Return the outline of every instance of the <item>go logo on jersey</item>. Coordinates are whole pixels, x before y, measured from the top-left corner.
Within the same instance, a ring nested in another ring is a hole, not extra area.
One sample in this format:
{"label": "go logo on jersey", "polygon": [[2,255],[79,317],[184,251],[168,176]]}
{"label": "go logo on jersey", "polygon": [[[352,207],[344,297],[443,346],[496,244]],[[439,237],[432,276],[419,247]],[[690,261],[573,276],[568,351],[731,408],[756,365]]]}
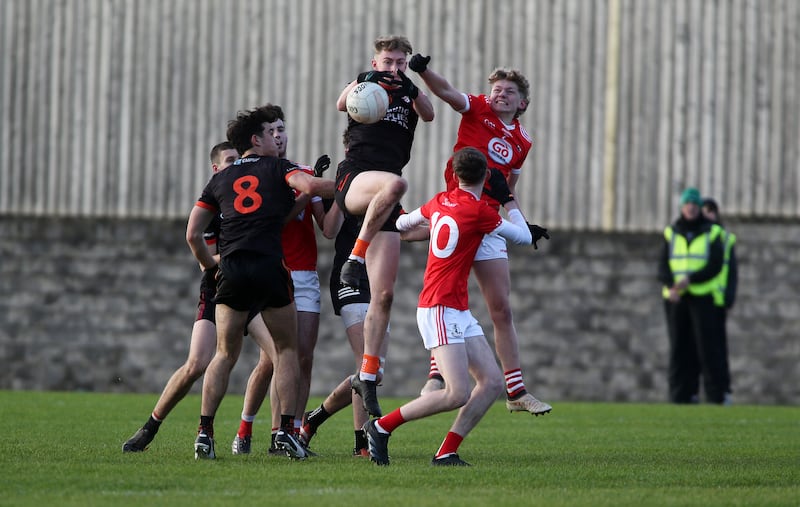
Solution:
{"label": "go logo on jersey", "polygon": [[[442,216],[439,212],[435,212],[431,218],[431,234],[430,247],[432,254],[438,258],[446,258],[450,256],[455,249],[458,242],[459,234],[458,226],[455,220],[451,217],[446,215]],[[440,247],[441,240],[445,240],[444,246]]]}
{"label": "go logo on jersey", "polygon": [[502,138],[495,137],[490,140],[488,144],[488,154],[490,159],[494,162],[504,165],[510,164],[514,151],[512,145]]}

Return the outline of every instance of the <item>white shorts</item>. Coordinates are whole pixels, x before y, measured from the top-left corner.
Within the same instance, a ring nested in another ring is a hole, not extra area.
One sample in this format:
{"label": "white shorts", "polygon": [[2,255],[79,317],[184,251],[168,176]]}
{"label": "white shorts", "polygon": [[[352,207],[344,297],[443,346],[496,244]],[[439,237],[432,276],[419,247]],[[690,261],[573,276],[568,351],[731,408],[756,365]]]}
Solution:
{"label": "white shorts", "polygon": [[508,259],[506,239],[496,233],[485,234],[484,236],[474,258],[474,261],[479,261],[497,259]]}
{"label": "white shorts", "polygon": [[417,323],[425,348],[429,350],[442,345],[464,343],[466,338],[484,335],[482,328],[468,309],[463,311],[439,305],[431,308],[417,308]]}
{"label": "white shorts", "polygon": [[358,324],[364,321],[369,305],[368,303],[352,303],[342,307],[340,312],[345,328],[347,329],[354,325]]}
{"label": "white shorts", "polygon": [[321,298],[319,277],[317,271],[292,271],[291,274],[294,287],[294,298],[297,311],[317,313],[321,313]]}
{"label": "white shorts", "polygon": [[[364,322],[369,305],[368,303],[350,303],[345,305],[341,309],[340,314],[346,330],[352,326]],[[387,333],[390,333],[390,325],[387,325]]]}

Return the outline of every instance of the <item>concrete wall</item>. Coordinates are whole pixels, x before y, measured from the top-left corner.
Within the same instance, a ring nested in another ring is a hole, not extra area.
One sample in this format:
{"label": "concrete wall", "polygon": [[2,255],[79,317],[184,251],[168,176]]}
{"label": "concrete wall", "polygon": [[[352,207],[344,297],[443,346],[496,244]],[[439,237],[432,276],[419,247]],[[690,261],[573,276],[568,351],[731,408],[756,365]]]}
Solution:
{"label": "concrete wall", "polygon": [[[186,220],[62,219],[0,216],[0,290],[0,389],[158,392],[186,355],[196,306],[199,272],[183,239]],[[552,402],[571,400],[660,402],[666,400],[666,332],[655,268],[660,235],[651,233],[606,233],[557,231],[537,252],[529,247],[512,249],[513,304],[526,383],[539,398]],[[727,223],[739,237],[740,293],[729,323],[730,356],[735,403],[800,404],[800,223]],[[392,342],[382,394],[411,396],[425,381],[428,359],[417,333],[414,312],[425,260],[425,244],[405,244],[392,319]],[[320,269],[323,282],[323,315],[311,394],[323,395],[355,367],[340,321],[332,312],[326,287],[332,254],[332,243],[320,242]],[[242,392],[249,371],[258,356],[253,345],[248,342],[230,384],[231,391]],[[479,292],[471,286],[474,311],[491,337],[491,328]]]}

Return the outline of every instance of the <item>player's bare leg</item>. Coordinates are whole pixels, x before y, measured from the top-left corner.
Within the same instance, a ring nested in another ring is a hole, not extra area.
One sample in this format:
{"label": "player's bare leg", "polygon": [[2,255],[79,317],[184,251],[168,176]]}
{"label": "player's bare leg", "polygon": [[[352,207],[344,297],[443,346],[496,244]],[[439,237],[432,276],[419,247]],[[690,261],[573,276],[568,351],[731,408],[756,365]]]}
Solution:
{"label": "player's bare leg", "polygon": [[227,390],[230,373],[237,360],[241,350],[243,339],[243,330],[246,323],[248,313],[237,311],[223,304],[216,304],[215,318],[217,325],[217,344],[215,354],[206,371],[203,384],[201,401],[200,424],[194,445],[195,459],[215,459],[213,420],[220,403]]}
{"label": "player's bare leg", "polygon": [[243,330],[246,324],[247,312],[239,312],[223,304],[217,304],[215,316],[217,324],[217,343],[216,352],[206,371],[203,384],[201,406],[201,415],[214,416],[227,390],[230,373],[236,362],[241,351],[243,340]]}
{"label": "player's bare leg", "polygon": [[297,404],[297,394],[299,386],[299,367],[297,349],[297,312],[293,302],[281,308],[268,308],[262,311],[261,315],[272,336],[276,351],[276,355],[272,382],[275,386],[280,403],[281,423],[275,439],[276,446],[286,451],[288,456],[301,459],[308,455],[294,436],[294,420]]}
{"label": "player's bare leg", "polygon": [[361,367],[358,377],[354,379],[353,387],[362,398],[365,409],[373,416],[380,417],[381,411],[376,395],[377,378],[387,327],[389,323],[399,259],[400,243],[400,234],[395,232],[379,231],[373,240],[367,255],[366,261],[371,295],[371,299],[364,323],[364,353]]}
{"label": "player's bare leg", "polygon": [[474,337],[466,340],[466,346],[469,364],[470,375],[475,379],[475,385],[470,394],[468,402],[461,407],[450,431],[458,434],[463,438],[473,429],[497,399],[504,392],[504,385],[502,373],[498,367],[490,346],[484,337]]}
{"label": "player's bare leg", "polygon": [[545,414],[553,410],[550,405],[537,399],[526,390],[522,376],[519,355],[518,338],[514,324],[509,298],[510,290],[510,275],[508,259],[491,259],[474,262],[473,269],[494,326],[494,339],[497,356],[501,363],[506,380],[507,408],[512,411],[528,411],[535,415]]}
{"label": "player's bare leg", "polygon": [[189,352],[186,362],[171,376],[153,410],[157,414],[162,418],[166,417],[177,404],[181,400],[186,396],[194,384],[205,372],[215,353],[216,343],[216,327],[214,323],[206,319],[196,320],[193,326]]}
{"label": "player's bare leg", "polygon": [[298,311],[298,347],[299,369],[300,374],[297,398],[296,420],[301,422],[309,396],[313,363],[314,350],[316,346],[318,335],[320,319],[320,314],[315,312]]}
{"label": "player's bare leg", "polygon": [[147,422],[130,438],[122,445],[123,452],[141,452],[146,450],[156,435],[161,423],[171,411],[189,392],[196,381],[203,375],[215,353],[216,343],[216,327],[214,323],[206,319],[200,319],[195,322],[193,326],[188,357],[183,365],[176,370],[166,384]]}
{"label": "player's bare leg", "polygon": [[[368,414],[364,408],[360,397],[352,388],[353,375],[349,375],[330,393],[319,407],[310,413],[301,430],[301,437],[304,444],[308,445],[320,426],[332,415],[351,404],[353,408],[353,419],[355,443],[353,452],[354,456],[369,457],[366,448],[366,439],[363,433],[363,426],[369,418]],[[346,331],[351,348],[358,369],[361,365],[363,353],[363,320],[347,327]],[[360,305],[350,304],[342,312],[353,311],[363,311],[359,309],[352,308]],[[386,339],[381,354],[385,357]]]}
{"label": "player's bare leg", "polygon": [[[251,446],[252,426],[256,415],[259,411],[269,389],[274,370],[274,363],[277,353],[271,336],[259,314],[248,325],[248,333],[259,346],[259,360],[248,378],[244,399],[240,425],[232,444],[232,454],[249,454]],[[273,413],[278,412],[277,425],[280,421],[279,406],[272,402],[271,407]]]}
{"label": "player's bare leg", "polygon": [[409,184],[401,176],[382,171],[366,171],[356,175],[345,197],[345,205],[348,212],[354,215],[364,215],[364,220],[350,258],[342,267],[340,279],[343,284],[358,287],[363,281],[365,277],[365,266],[364,262],[368,248],[407,190]]}
{"label": "player's bare leg", "polygon": [[262,311],[262,317],[273,338],[276,351],[273,379],[280,397],[280,410],[282,414],[295,414],[296,400],[299,378],[299,367],[297,353],[297,330],[296,311],[293,302],[291,304],[281,308],[268,308]]}
{"label": "player's bare leg", "polygon": [[405,404],[391,413],[379,419],[370,420],[364,427],[368,438],[370,459],[378,465],[389,465],[388,439],[391,433],[396,427],[409,421],[452,410],[463,406],[468,403],[472,386],[469,372],[467,351],[465,343],[459,343],[440,346],[434,349],[435,356],[445,379],[445,388],[419,397]]}

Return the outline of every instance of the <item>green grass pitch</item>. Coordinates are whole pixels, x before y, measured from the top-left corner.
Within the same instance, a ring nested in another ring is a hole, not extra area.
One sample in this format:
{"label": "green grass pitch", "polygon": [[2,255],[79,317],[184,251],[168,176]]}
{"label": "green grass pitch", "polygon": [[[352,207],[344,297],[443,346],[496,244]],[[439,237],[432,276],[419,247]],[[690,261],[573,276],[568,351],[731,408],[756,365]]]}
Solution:
{"label": "green grass pitch", "polygon": [[[391,467],[380,467],[350,455],[353,443],[352,416],[349,408],[329,419],[311,444],[319,456],[299,463],[266,455],[270,427],[265,406],[254,427],[253,455],[232,457],[229,444],[237,428],[242,396],[226,395],[215,422],[218,460],[194,461],[193,445],[199,412],[199,396],[190,394],[170,415],[146,453],[122,454],[120,445],[145,421],[157,397],[149,395],[13,391],[0,391],[0,506],[129,506],[154,505],[229,506],[260,505],[321,507],[338,506],[557,506],[800,505],[800,411],[797,407],[587,403],[552,402],[553,413],[536,418],[524,413],[509,414],[499,401],[459,448],[461,457],[474,465],[468,468],[432,468],[429,463],[455,415],[448,413],[400,426],[390,440]],[[384,412],[397,407],[405,400],[382,397]],[[312,397],[313,407],[322,400]]]}

